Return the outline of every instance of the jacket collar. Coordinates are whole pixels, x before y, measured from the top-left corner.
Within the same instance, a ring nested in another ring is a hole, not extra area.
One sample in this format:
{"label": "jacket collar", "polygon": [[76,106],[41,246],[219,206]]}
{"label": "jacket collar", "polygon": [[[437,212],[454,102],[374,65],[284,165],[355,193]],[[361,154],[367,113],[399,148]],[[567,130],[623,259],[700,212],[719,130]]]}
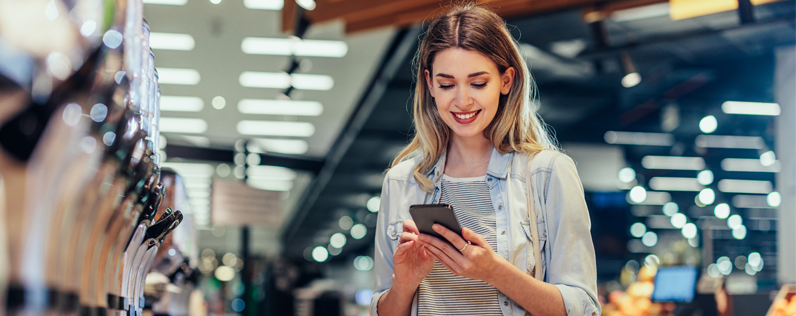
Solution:
{"label": "jacket collar", "polygon": [[[497,149],[493,148],[493,149],[487,171],[487,174],[494,177],[503,179],[507,177],[510,167],[510,165],[515,153],[511,152],[502,155]],[[427,173],[427,175],[432,181],[437,182],[441,179],[445,164],[447,151],[443,151],[437,162]]]}

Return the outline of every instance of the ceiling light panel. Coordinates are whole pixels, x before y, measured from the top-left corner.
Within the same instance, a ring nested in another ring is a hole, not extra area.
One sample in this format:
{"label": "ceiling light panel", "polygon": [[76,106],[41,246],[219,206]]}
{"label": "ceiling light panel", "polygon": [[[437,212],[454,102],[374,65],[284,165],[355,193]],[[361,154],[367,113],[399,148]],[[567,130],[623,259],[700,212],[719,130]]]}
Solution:
{"label": "ceiling light panel", "polygon": [[249,152],[265,153],[272,152],[284,154],[305,154],[308,150],[308,143],[303,140],[277,139],[268,139],[261,138],[257,139],[253,139],[253,141],[249,143]]}
{"label": "ceiling light panel", "polygon": [[320,90],[327,91],[332,89],[334,85],[334,82],[331,76],[325,75],[299,74],[291,74],[292,86],[297,89],[306,90]]}
{"label": "ceiling light panel", "polygon": [[732,193],[742,193],[763,194],[767,194],[773,191],[773,184],[769,181],[747,180],[724,179],[718,182],[718,189],[723,192]]}
{"label": "ceiling light panel", "polygon": [[748,149],[761,149],[765,147],[765,142],[762,137],[752,136],[733,136],[711,135],[698,135],[695,141],[696,146],[706,148],[725,148]]}
{"label": "ceiling light panel", "polygon": [[195,163],[169,162],[162,163],[162,167],[169,168],[174,170],[183,177],[210,177],[215,173],[215,169],[211,164]]}
{"label": "ceiling light panel", "polygon": [[704,158],[698,157],[665,156],[646,156],[642,158],[642,166],[647,169],[685,170],[703,170],[705,166]]}
{"label": "ceiling light panel", "polygon": [[161,117],[159,127],[161,132],[166,133],[180,133],[199,134],[203,133],[207,131],[208,126],[206,121],[202,119],[192,118],[171,118]]}
{"label": "ceiling light panel", "polygon": [[184,5],[189,1],[187,0],[143,0],[143,3],[148,4],[152,4],[171,5]]}
{"label": "ceiling light panel", "polygon": [[287,180],[294,180],[297,176],[296,172],[288,168],[283,167],[262,165],[263,166],[250,166],[247,170],[247,174],[248,178],[255,179]]}
{"label": "ceiling light panel", "polygon": [[746,115],[778,116],[781,112],[780,104],[774,103],[746,102],[734,101],[727,101],[722,104],[722,111],[727,114]]}
{"label": "ceiling light panel", "polygon": [[296,38],[266,38],[248,37],[243,39],[241,46],[242,51],[247,54],[270,55],[275,55],[288,56],[292,55],[306,57],[323,57],[340,58],[346,56],[348,49],[347,44],[342,41],[318,40],[304,40]]}
{"label": "ceiling light panel", "polygon": [[266,10],[282,10],[284,4],[284,0],[244,0],[244,6],[249,9]]}
{"label": "ceiling light panel", "polygon": [[203,108],[204,104],[202,99],[197,97],[179,96],[162,96],[160,102],[160,110],[163,111],[188,112],[200,112]]}
{"label": "ceiling light panel", "polygon": [[315,132],[315,128],[313,124],[305,122],[266,121],[243,120],[239,122],[236,127],[238,132],[243,135],[272,136],[283,136],[306,137],[312,136]]}
{"label": "ceiling light panel", "polygon": [[150,32],[150,47],[153,49],[172,50],[189,51],[194,49],[195,45],[194,38],[188,34],[170,33]]}
{"label": "ceiling light panel", "polygon": [[285,89],[290,87],[291,81],[290,75],[283,72],[278,73],[270,72],[243,72],[239,78],[239,82],[243,87],[258,88],[266,88]]}
{"label": "ceiling light panel", "polygon": [[607,143],[612,144],[640,145],[659,146],[672,146],[674,142],[674,137],[672,134],[664,133],[651,133],[631,132],[609,131],[604,134],[604,138]]}
{"label": "ceiling light panel", "polygon": [[260,88],[286,89],[292,85],[294,88],[302,90],[321,90],[325,91],[330,90],[334,86],[334,82],[333,78],[327,75],[299,74],[289,74],[282,72],[243,72],[239,78],[239,82],[243,87]]}
{"label": "ceiling light panel", "polygon": [[781,164],[779,161],[775,161],[772,165],[768,166],[763,166],[760,161],[760,159],[747,159],[731,158],[727,158],[722,160],[721,165],[722,169],[726,171],[745,172],[764,172],[777,173],[781,171]]}
{"label": "ceiling light panel", "polygon": [[263,190],[274,191],[289,191],[293,188],[293,181],[280,180],[258,179],[247,179],[246,182],[251,187]]}
{"label": "ceiling light panel", "polygon": [[649,180],[649,185],[653,190],[664,191],[700,191],[705,187],[698,183],[697,178],[689,178],[667,177],[654,177]]}
{"label": "ceiling light panel", "polygon": [[159,76],[158,84],[192,85],[197,85],[200,81],[200,75],[198,71],[194,69],[168,68],[157,68]]}
{"label": "ceiling light panel", "polygon": [[242,99],[238,104],[239,111],[244,114],[282,115],[307,116],[319,116],[323,111],[323,107],[319,102],[313,101],[281,100],[269,100],[247,99]]}
{"label": "ceiling light panel", "polygon": [[611,19],[617,22],[623,22],[640,20],[658,17],[669,16],[669,2],[656,4],[616,11],[611,14]]}

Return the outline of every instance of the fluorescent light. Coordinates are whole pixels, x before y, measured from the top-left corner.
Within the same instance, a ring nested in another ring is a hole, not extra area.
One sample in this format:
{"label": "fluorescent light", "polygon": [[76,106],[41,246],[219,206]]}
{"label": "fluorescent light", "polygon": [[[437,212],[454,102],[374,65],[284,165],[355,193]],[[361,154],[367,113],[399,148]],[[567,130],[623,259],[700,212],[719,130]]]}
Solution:
{"label": "fluorescent light", "polygon": [[737,208],[772,208],[768,203],[767,199],[767,195],[735,195],[732,199],[732,205]]}
{"label": "fluorescent light", "polygon": [[244,0],[244,6],[249,9],[268,10],[282,10],[284,4],[283,0]]}
{"label": "fluorescent light", "polygon": [[190,34],[170,33],[150,32],[150,47],[153,49],[173,50],[188,51],[193,50],[195,46],[194,38]]}
{"label": "fluorescent light", "polygon": [[159,76],[158,81],[159,84],[166,84],[189,85],[197,85],[200,81],[200,76],[199,72],[193,69],[165,68],[157,68]]}
{"label": "fluorescent light", "polygon": [[245,135],[281,136],[309,137],[313,135],[315,131],[314,125],[310,123],[304,122],[265,121],[242,120],[237,125],[237,130],[240,134]]}
{"label": "fluorescent light", "polygon": [[647,19],[651,18],[667,16],[669,15],[669,3],[668,2],[623,10],[614,11],[611,15],[611,19],[617,22],[623,22]]}
{"label": "fluorescent light", "polygon": [[738,193],[767,194],[773,191],[773,186],[770,181],[748,180],[723,179],[718,182],[718,189],[723,192],[734,193]]}
{"label": "fluorescent light", "polygon": [[331,76],[325,75],[299,74],[291,74],[292,82],[292,86],[297,89],[308,90],[319,90],[328,91],[334,86],[334,82]]}
{"label": "fluorescent light", "polygon": [[732,136],[710,135],[698,135],[695,141],[696,146],[706,148],[725,148],[748,149],[760,149],[765,147],[765,142],[762,137],[752,136]]}
{"label": "fluorescent light", "polygon": [[689,178],[667,177],[654,177],[649,180],[649,185],[653,190],[664,191],[701,191],[704,187],[700,184],[698,182],[696,178]]}
{"label": "fluorescent light", "polygon": [[[645,191],[646,195],[645,199],[641,202],[636,202],[631,199],[631,192],[626,196],[626,200],[630,203],[640,205],[663,205],[671,201],[671,195],[667,192]],[[636,195],[634,198],[638,198]]]}
{"label": "fluorescent light", "polygon": [[722,111],[727,114],[746,115],[753,115],[776,116],[780,115],[781,111],[780,105],[776,103],[745,102],[735,101],[727,101],[722,104]]}
{"label": "fluorescent light", "polygon": [[208,147],[211,143],[211,142],[208,137],[200,136],[195,136],[181,135],[181,138],[187,141],[196,146],[201,147]]}
{"label": "fluorescent light", "polygon": [[143,3],[148,4],[152,4],[171,5],[184,5],[189,1],[187,0],[143,0]]}
{"label": "fluorescent light", "polygon": [[289,181],[294,180],[297,176],[296,172],[288,168],[283,167],[262,165],[263,166],[250,166],[247,170],[247,174],[249,179],[273,180],[282,180]]}
{"label": "fluorescent light", "polygon": [[204,105],[203,100],[197,97],[177,96],[161,96],[160,103],[160,110],[163,111],[190,112],[198,112],[202,110]]}
{"label": "fluorescent light", "polygon": [[722,169],[726,171],[747,172],[769,172],[776,173],[780,172],[781,168],[781,163],[778,161],[774,161],[774,163],[768,166],[763,166],[760,161],[760,159],[747,159],[731,158],[727,158],[722,160],[721,165]]}
{"label": "fluorescent light", "polygon": [[260,88],[267,88],[284,89],[290,87],[291,83],[290,75],[283,72],[278,73],[268,72],[247,72],[242,73],[239,78],[239,82],[243,87]]}
{"label": "fluorescent light", "polygon": [[163,162],[161,167],[172,169],[179,174],[184,177],[209,177],[213,175],[215,169],[212,165],[203,163],[193,163],[171,162]]}
{"label": "fluorescent light", "polygon": [[306,90],[330,90],[334,85],[334,81],[331,76],[324,75],[302,74],[293,74],[289,75],[283,72],[279,73],[271,72],[243,72],[239,78],[239,82],[243,87],[260,88],[265,88],[284,89],[292,86],[297,89]]}
{"label": "fluorescent light", "polygon": [[655,146],[671,146],[674,142],[674,137],[672,134],[664,133],[649,133],[631,132],[609,131],[604,134],[604,138],[607,143],[612,144],[644,145]]}
{"label": "fluorescent light", "polygon": [[704,158],[698,157],[665,156],[646,156],[642,158],[642,166],[647,169],[656,169],[679,170],[703,170],[705,166]]}
{"label": "fluorescent light", "polygon": [[208,127],[207,122],[201,119],[191,118],[170,118],[160,117],[160,132],[167,133],[183,133],[198,134],[206,132]]}
{"label": "fluorescent light", "polygon": [[288,191],[292,189],[293,183],[292,181],[284,180],[257,179],[256,179],[247,179],[246,182],[249,186],[262,190],[275,191]]}
{"label": "fluorescent light", "polygon": [[249,147],[250,147],[249,152],[262,152],[260,153],[274,152],[284,154],[305,154],[308,150],[308,143],[303,140],[275,139],[268,139],[260,138],[258,139],[253,139]]}
{"label": "fluorescent light", "polygon": [[340,58],[346,56],[348,49],[347,44],[342,41],[318,40],[304,40],[296,38],[266,38],[248,37],[243,39],[241,46],[241,50],[246,54],[269,55],[292,56],[290,55],[309,57],[325,57]]}
{"label": "fluorescent light", "polygon": [[305,116],[319,116],[323,111],[323,107],[320,102],[312,101],[280,100],[270,100],[244,99],[238,103],[238,108],[241,113],[246,114],[284,115]]}

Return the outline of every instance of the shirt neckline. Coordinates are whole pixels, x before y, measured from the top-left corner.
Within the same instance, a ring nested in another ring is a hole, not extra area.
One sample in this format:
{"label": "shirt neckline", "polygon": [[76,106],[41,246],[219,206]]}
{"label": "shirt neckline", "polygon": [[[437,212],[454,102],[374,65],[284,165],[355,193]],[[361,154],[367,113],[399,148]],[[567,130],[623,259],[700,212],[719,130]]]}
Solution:
{"label": "shirt neckline", "polygon": [[446,174],[443,174],[442,179],[443,180],[450,182],[481,182],[485,181],[486,177],[486,175],[474,177],[460,178],[458,178],[452,177]]}

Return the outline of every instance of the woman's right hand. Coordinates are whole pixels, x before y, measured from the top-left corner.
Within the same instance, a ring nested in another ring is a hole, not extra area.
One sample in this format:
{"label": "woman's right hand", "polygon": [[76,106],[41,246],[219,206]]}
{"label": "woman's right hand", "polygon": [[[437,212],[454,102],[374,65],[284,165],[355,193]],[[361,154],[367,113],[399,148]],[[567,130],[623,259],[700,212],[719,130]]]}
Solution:
{"label": "woman's right hand", "polygon": [[420,283],[431,271],[436,260],[428,254],[423,246],[421,246],[418,240],[419,232],[415,223],[411,220],[405,220],[403,223],[403,232],[400,237],[398,246],[393,256],[394,282],[402,286],[410,287],[413,291]]}

